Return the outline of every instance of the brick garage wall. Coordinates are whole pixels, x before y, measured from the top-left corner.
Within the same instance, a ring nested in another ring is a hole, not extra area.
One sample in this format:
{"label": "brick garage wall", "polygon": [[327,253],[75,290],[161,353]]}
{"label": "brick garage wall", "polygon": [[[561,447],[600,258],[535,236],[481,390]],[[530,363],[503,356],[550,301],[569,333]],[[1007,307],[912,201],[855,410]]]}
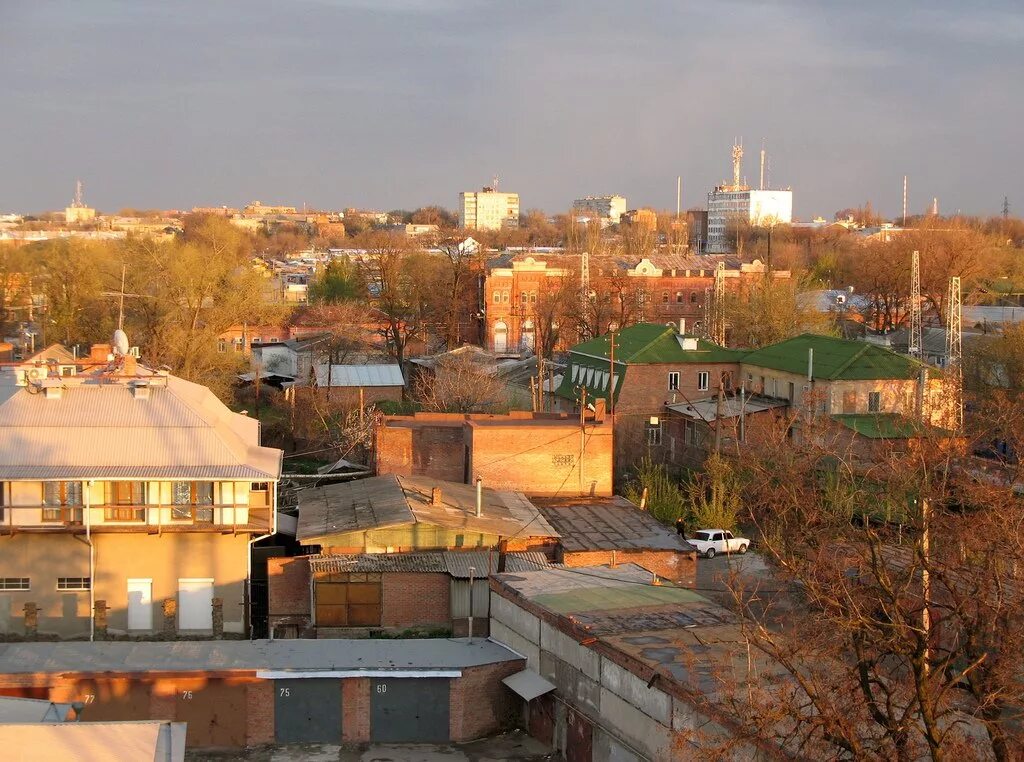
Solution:
{"label": "brick garage wall", "polygon": [[612,494],[611,472],[612,444],[612,427],[602,424],[588,424],[585,429],[581,489],[581,435],[578,419],[570,417],[554,421],[493,424],[485,421],[470,421],[468,425],[471,432],[470,475],[473,480],[479,474],[487,487],[502,490],[514,490],[536,495],[592,494],[602,496]]}
{"label": "brick garage wall", "polygon": [[268,559],[268,589],[270,626],[283,623],[307,626],[311,620],[310,603],[310,571],[308,557],[275,557]]}
{"label": "brick garage wall", "polygon": [[449,627],[451,619],[450,606],[450,579],[447,574],[439,573],[392,573],[382,574],[382,627],[417,627],[428,626]]}
{"label": "brick garage wall", "polygon": [[521,714],[521,701],[501,680],[526,668],[525,660],[514,661],[468,668],[464,669],[461,677],[452,680],[450,692],[450,736],[453,741],[466,741],[488,736],[515,725]]}
{"label": "brick garage wall", "polygon": [[246,701],[247,711],[247,719],[246,744],[250,746],[273,743],[275,739],[275,685],[273,681],[265,680],[251,683],[247,687]]}
{"label": "brick garage wall", "polygon": [[417,418],[416,422],[406,425],[385,419],[385,423],[377,427],[375,439],[376,474],[422,475],[444,480],[463,483],[465,475],[465,437],[463,427],[463,416],[453,416],[431,422]]}
{"label": "brick garage wall", "polygon": [[370,678],[349,678],[341,681],[342,699],[342,741],[349,743],[368,742],[370,738]]}
{"label": "brick garage wall", "polygon": [[[614,562],[618,564],[634,563],[665,579],[685,587],[696,587],[697,560],[696,553],[690,553],[674,551],[646,550],[616,550],[614,554]],[[609,565],[613,563],[613,551],[566,552],[564,556],[564,566],[575,568],[599,565]]]}

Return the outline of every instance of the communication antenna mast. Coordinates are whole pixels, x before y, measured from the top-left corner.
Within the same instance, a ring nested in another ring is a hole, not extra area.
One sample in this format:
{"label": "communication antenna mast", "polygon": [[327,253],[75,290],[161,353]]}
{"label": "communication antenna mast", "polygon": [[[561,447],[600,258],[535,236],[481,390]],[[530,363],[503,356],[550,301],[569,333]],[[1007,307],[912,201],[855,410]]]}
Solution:
{"label": "communication antenna mast", "polygon": [[910,303],[910,332],[908,340],[908,354],[920,358],[923,354],[921,297],[920,284],[920,259],[919,252],[915,250],[912,255],[912,275]]}
{"label": "communication antenna mast", "polygon": [[710,340],[712,338],[711,321],[712,315],[711,308],[712,288],[707,286],[704,293],[703,310],[703,317],[701,329],[701,334],[706,338]]}
{"label": "communication antenna mast", "polygon": [[681,211],[681,176],[677,176],[677,196],[676,211],[676,215],[677,221],[680,217]]}
{"label": "communication antenna mast", "polygon": [[1008,196],[1004,196],[1004,199],[1002,207],[1002,216],[1004,221],[1008,219],[1010,215],[1010,206]]}
{"label": "communication antenna mast", "polygon": [[497,192],[499,181],[499,177],[496,173],[492,179],[492,189]]}
{"label": "communication antenna mast", "polygon": [[[590,298],[590,282],[589,259],[589,252],[585,251],[581,252],[580,273],[580,302],[581,314],[587,317],[583,322],[584,330],[588,334],[590,329],[586,328],[589,317],[588,305]],[[584,336],[585,340],[591,338],[590,336]]]}
{"label": "communication antenna mast", "polygon": [[931,216],[938,216],[938,201],[937,197],[933,197],[933,202],[931,208]]}
{"label": "communication antenna mast", "polygon": [[955,276],[950,279],[948,301],[947,340],[947,370],[948,378],[952,386],[953,419],[956,431],[962,429],[963,419],[963,409],[962,386],[963,381],[962,362],[962,339],[961,334],[962,320],[961,285],[960,278]]}
{"label": "communication antenna mast", "polygon": [[733,185],[736,190],[741,186],[741,162],[744,154],[741,140],[737,140],[732,149],[733,171]]}
{"label": "communication antenna mast", "polygon": [[713,318],[713,322],[711,339],[720,346],[725,346],[725,266],[724,262],[719,262],[716,267],[714,281]]}

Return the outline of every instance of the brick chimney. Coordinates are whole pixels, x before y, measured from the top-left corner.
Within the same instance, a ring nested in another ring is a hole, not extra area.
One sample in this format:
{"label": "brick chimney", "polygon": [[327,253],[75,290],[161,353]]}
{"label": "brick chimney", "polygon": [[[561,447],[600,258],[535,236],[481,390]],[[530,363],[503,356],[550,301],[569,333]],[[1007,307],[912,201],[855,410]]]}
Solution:
{"label": "brick chimney", "polygon": [[122,374],[129,376],[137,376],[137,359],[131,355],[125,355],[123,358],[123,365]]}
{"label": "brick chimney", "polygon": [[108,363],[108,358],[112,350],[111,344],[95,344],[91,346],[89,358],[89,362],[103,364]]}
{"label": "brick chimney", "polygon": [[442,492],[441,488],[436,486],[432,488],[431,495],[431,504],[436,506],[442,504]]}

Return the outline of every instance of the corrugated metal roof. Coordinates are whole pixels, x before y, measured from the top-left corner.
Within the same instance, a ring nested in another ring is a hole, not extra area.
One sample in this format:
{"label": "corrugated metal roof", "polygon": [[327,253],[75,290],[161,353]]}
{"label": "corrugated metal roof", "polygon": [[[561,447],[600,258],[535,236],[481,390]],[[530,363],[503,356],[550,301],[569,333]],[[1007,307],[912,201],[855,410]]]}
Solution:
{"label": "corrugated metal roof", "polygon": [[529,701],[551,691],[556,690],[556,686],[532,670],[527,669],[513,675],[503,678],[502,682],[523,699]]}
{"label": "corrugated metal roof", "polygon": [[0,376],[0,439],[6,444],[0,451],[0,478],[20,479],[151,478],[209,478],[266,480],[280,477],[282,451],[259,446],[259,422],[231,411],[207,388],[172,376],[151,378],[147,399],[136,398],[130,384],[84,376],[60,379],[64,386],[60,399],[48,399],[43,395],[15,385],[12,376]]}
{"label": "corrugated metal roof", "polygon": [[[445,551],[444,558],[446,569],[450,576],[459,579],[468,579],[470,575],[469,568],[474,567],[474,577],[478,578],[497,572],[500,554],[496,551]],[[506,554],[506,572],[532,571],[549,567],[549,563],[546,556],[540,552],[511,552]]]}
{"label": "corrugated metal roof", "polygon": [[[155,721],[18,724],[0,725],[0,743],[14,755],[7,757],[16,761],[31,759],[35,762],[54,762],[71,759],[81,762],[101,762],[115,759],[130,760],[178,759],[184,756],[184,743],[181,743],[180,756],[158,756],[162,732],[173,724],[167,721]],[[22,757],[21,751],[28,752]]]}
{"label": "corrugated metal roof", "polygon": [[[482,516],[476,517],[476,486],[419,477],[386,475],[314,488],[300,493],[297,537],[301,542],[317,541],[329,535],[419,523],[486,534],[531,537],[556,537],[557,533],[524,495],[485,488]],[[442,499],[438,506],[430,502],[433,487],[441,487]]]}
{"label": "corrugated metal roof", "polygon": [[447,570],[442,552],[415,552],[411,553],[346,554],[312,556],[310,559],[310,568],[313,573],[355,573],[412,572],[445,573]]}
{"label": "corrugated metal roof", "polygon": [[[330,386],[335,387],[399,387],[404,386],[404,378],[400,366],[395,364],[349,365],[331,365]],[[317,365],[315,369],[317,385],[323,387],[327,386],[327,365]]]}
{"label": "corrugated metal roof", "polygon": [[0,674],[85,672],[142,673],[157,671],[186,672],[277,670],[307,671],[352,669],[367,670],[437,669],[458,668],[515,660],[519,657],[499,644],[478,637],[472,641],[453,639],[364,640],[308,640],[304,639],[240,641],[110,642],[11,643],[0,645]]}

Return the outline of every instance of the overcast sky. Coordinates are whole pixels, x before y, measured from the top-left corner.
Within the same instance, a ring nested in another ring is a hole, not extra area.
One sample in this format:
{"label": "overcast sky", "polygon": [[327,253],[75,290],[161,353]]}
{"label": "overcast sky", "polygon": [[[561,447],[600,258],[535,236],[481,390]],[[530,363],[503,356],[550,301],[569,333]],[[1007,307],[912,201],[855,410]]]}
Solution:
{"label": "overcast sky", "polygon": [[675,207],[676,175],[683,175],[683,205],[702,205],[710,187],[731,175],[730,148],[737,135],[747,148],[743,174],[755,184],[762,139],[769,153],[772,186],[793,186],[796,216],[806,219],[870,200],[886,214],[899,213],[903,174],[910,176],[910,210],[922,211],[937,195],[942,212],[998,213],[1006,194],[1015,213],[1024,213],[1024,9],[1020,0],[892,0],[759,2],[738,0],[578,0],[171,0],[0,0],[0,212],[61,208],[71,199],[76,177],[85,181],[86,202],[108,212],[125,206],[177,208],[250,202],[329,207],[412,208],[434,202],[455,209],[458,194],[500,178],[500,188],[520,192],[522,207],[564,212],[578,195],[619,193],[633,206]]}

